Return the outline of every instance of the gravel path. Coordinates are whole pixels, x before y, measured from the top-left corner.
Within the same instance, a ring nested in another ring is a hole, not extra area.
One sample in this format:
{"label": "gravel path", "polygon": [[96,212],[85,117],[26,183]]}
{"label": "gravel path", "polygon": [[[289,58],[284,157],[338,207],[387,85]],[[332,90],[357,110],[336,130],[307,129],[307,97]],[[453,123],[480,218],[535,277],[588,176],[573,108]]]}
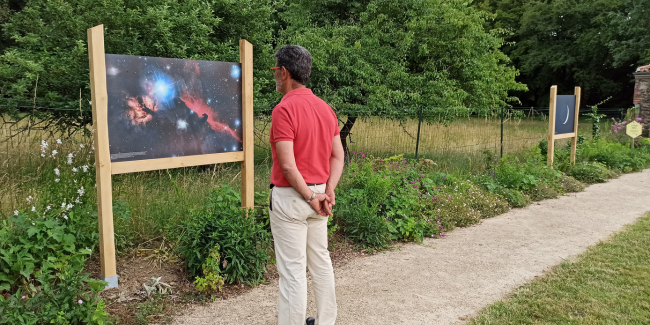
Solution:
{"label": "gravel path", "polygon": [[[633,222],[645,212],[650,210],[650,169],[640,173],[628,174],[604,184],[590,186],[583,192],[545,201],[486,220],[479,225],[450,232],[445,239],[426,240],[423,244],[405,244],[401,249],[354,260],[341,268],[335,269],[339,310],[337,324],[458,324],[484,307],[504,297],[514,289],[544,273],[548,268],[576,255]],[[236,298],[196,307],[176,318],[174,324],[276,324],[277,282],[261,286]],[[314,304],[311,296],[308,315],[314,315]]]}

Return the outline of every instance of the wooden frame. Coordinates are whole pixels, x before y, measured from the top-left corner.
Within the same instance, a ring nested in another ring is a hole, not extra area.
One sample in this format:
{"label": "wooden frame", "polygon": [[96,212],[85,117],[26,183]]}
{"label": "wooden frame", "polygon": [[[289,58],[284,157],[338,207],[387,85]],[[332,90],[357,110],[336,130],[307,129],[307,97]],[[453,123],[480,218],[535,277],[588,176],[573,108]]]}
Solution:
{"label": "wooden frame", "polygon": [[245,40],[240,40],[240,62],[242,66],[242,115],[243,151],[211,154],[119,162],[111,163],[109,145],[107,112],[108,102],[104,45],[103,24],[87,30],[91,88],[92,110],[94,125],[94,135],[99,231],[99,243],[101,266],[101,279],[108,282],[108,288],[118,287],[118,278],[116,266],[112,204],[112,185],[111,175],[126,173],[231,162],[241,162],[241,168],[242,184],[241,189],[242,207],[249,209],[254,207],[254,171],[253,96],[253,49],[251,44]]}
{"label": "wooden frame", "polygon": [[575,100],[574,125],[573,132],[564,134],[555,135],[555,124],[557,100],[557,86],[551,86],[550,94],[549,117],[548,149],[547,152],[547,166],[552,166],[554,159],[554,141],[560,139],[571,138],[571,153],[570,162],[575,164],[578,133],[578,124],[579,112],[581,97],[581,87],[574,87]]}

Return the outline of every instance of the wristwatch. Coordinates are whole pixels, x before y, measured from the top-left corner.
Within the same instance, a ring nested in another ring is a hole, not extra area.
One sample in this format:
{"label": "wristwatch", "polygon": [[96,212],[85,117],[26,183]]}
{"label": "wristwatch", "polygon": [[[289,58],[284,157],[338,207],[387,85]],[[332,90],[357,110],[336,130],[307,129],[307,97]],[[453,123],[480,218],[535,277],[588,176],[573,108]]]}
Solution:
{"label": "wristwatch", "polygon": [[310,203],[316,196],[316,195],[315,191],[312,191],[313,193],[310,199],[306,200],[307,203]]}

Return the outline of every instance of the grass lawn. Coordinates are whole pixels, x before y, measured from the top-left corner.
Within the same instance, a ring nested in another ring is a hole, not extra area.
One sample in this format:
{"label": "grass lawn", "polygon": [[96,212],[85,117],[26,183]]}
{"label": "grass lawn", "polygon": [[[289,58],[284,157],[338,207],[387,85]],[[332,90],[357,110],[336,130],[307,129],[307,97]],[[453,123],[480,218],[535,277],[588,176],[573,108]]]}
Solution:
{"label": "grass lawn", "polygon": [[591,248],[572,262],[566,262],[556,267],[545,277],[519,288],[508,298],[485,308],[469,324],[473,325],[486,324],[650,324],[650,213],[610,239]]}

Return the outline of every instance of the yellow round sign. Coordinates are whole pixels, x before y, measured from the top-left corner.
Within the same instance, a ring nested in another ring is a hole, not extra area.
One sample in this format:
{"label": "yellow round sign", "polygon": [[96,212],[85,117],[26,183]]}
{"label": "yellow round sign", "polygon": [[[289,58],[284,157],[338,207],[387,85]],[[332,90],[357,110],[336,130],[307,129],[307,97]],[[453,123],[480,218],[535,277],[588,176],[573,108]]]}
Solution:
{"label": "yellow round sign", "polygon": [[628,124],[627,125],[626,130],[626,134],[631,137],[635,138],[641,135],[642,133],[642,125],[635,121],[633,121]]}

